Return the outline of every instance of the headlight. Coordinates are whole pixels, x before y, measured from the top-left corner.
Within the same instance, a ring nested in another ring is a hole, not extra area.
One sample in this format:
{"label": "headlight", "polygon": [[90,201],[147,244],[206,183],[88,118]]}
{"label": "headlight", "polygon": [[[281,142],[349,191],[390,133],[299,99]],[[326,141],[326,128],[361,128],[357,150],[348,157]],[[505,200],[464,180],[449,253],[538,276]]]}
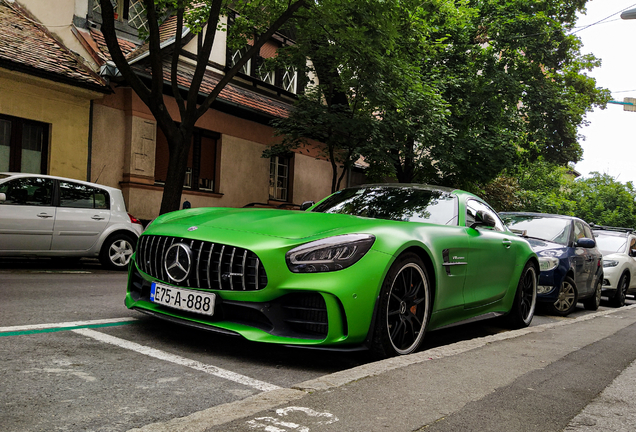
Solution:
{"label": "headlight", "polygon": [[362,258],[368,251],[374,243],[375,239],[374,235],[362,234],[348,234],[319,240],[302,245],[291,250],[286,255],[286,261],[290,270],[295,273],[304,273],[325,272],[334,271],[346,268],[352,265]]}
{"label": "headlight", "polygon": [[616,267],[619,263],[619,261],[615,260],[603,260],[603,267]]}
{"label": "headlight", "polygon": [[559,263],[559,259],[554,257],[539,257],[540,271],[548,271],[553,269],[557,267]]}

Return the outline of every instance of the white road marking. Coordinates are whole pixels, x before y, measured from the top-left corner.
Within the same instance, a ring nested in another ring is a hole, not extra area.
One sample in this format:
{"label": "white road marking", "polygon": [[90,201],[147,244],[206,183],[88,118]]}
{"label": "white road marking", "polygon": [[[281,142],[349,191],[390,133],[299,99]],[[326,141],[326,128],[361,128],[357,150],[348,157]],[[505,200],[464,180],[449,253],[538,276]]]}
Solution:
{"label": "white road marking", "polygon": [[[259,417],[245,422],[249,427],[255,429],[262,429],[266,432],[285,432],[289,430],[296,430],[299,432],[310,432],[310,427],[291,422],[281,420],[274,417],[269,416],[267,417]],[[309,417],[320,418],[327,418],[327,421],[316,421],[312,419],[307,419],[311,426],[318,425],[325,425],[334,423],[340,420],[331,413],[325,412],[318,412],[310,408],[302,407],[293,406],[276,410],[277,415],[282,417],[299,412],[303,413]],[[278,426],[285,428],[283,429],[279,428]]]}
{"label": "white road marking", "polygon": [[23,331],[38,330],[54,328],[79,327],[82,326],[91,325],[108,324],[129,321],[136,321],[136,319],[131,317],[127,317],[125,318],[107,319],[84,321],[40,324],[6,327],[0,327],[0,332],[10,332]]}
{"label": "white road marking", "polygon": [[173,363],[200,371],[235,382],[266,392],[280,389],[280,387],[220,368],[176,355],[168,353],[109,335],[89,329],[82,328],[71,331],[106,343],[130,350],[155,358]]}

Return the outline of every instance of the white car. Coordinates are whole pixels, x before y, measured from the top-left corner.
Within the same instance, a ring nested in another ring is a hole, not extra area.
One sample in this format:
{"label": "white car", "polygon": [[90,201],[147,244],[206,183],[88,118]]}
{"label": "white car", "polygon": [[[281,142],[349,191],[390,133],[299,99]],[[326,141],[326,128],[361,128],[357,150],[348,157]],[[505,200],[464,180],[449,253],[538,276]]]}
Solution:
{"label": "white car", "polygon": [[46,175],[19,173],[0,173],[0,256],[85,257],[96,257],[108,269],[126,270],[138,238],[143,230],[142,223],[127,212],[121,190],[93,183]]}
{"label": "white car", "polygon": [[611,305],[617,307],[624,306],[626,294],[636,294],[636,233],[633,229],[601,226],[592,226],[597,244],[603,255],[604,278],[602,291],[603,295],[608,297]]}

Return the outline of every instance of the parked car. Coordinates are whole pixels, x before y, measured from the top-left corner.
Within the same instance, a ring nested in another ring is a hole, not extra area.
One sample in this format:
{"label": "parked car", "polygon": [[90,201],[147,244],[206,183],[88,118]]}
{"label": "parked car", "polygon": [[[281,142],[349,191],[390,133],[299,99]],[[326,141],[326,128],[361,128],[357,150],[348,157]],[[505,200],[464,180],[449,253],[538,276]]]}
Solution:
{"label": "parked car", "polygon": [[75,257],[97,257],[106,268],[126,270],[138,238],[143,230],[142,224],[127,212],[122,193],[119,189],[92,183],[54,176],[17,173],[0,173],[0,256]]}
{"label": "parked car", "polygon": [[604,271],[603,290],[603,295],[607,296],[611,305],[615,307],[621,307],[625,305],[626,294],[636,294],[636,234],[633,229],[603,226],[592,226],[594,234],[596,238],[597,246],[603,254],[603,267]]}
{"label": "parked car", "polygon": [[173,322],[246,338],[253,341],[305,346],[356,349],[366,346],[382,356],[410,354],[419,348],[426,331],[504,314],[511,325],[521,327],[529,325],[534,315],[539,263],[529,244],[509,231],[494,211],[478,197],[463,191],[420,185],[367,185],[339,191],[304,211],[271,209],[198,208],[161,215],[149,225],[140,238],[130,274],[125,302],[128,307]]}
{"label": "parked car", "polygon": [[582,301],[585,308],[589,310],[597,310],[600,304],[603,278],[602,255],[596,245],[592,231],[589,225],[579,218],[550,214],[523,212],[503,212],[499,214],[511,230],[527,240],[539,257],[541,271],[539,281],[537,300],[552,314],[566,316],[575,309],[577,302]]}

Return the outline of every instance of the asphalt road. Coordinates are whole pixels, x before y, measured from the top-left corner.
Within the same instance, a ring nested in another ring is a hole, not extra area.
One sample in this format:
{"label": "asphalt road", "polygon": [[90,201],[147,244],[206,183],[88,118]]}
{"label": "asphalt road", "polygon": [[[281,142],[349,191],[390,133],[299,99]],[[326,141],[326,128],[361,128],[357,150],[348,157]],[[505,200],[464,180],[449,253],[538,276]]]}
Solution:
{"label": "asphalt road", "polygon": [[[238,401],[270,389],[285,388],[374,361],[365,352],[351,353],[305,350],[252,343],[243,340],[172,325],[126,309],[123,304],[126,274],[102,270],[97,261],[63,262],[48,260],[0,260],[0,333],[0,357],[3,365],[0,374],[3,390],[0,394],[0,423],[2,431],[122,431],[191,414],[211,407]],[[425,349],[506,331],[495,321],[484,322],[430,333],[425,340]],[[532,325],[576,318],[589,312],[580,307],[566,319],[537,315]]]}

